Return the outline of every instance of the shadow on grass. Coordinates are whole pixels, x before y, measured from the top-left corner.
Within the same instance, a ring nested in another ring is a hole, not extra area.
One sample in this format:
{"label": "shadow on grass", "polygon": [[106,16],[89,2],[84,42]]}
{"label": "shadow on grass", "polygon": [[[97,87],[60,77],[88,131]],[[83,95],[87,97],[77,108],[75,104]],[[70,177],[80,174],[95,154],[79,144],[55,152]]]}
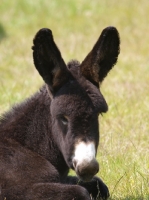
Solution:
{"label": "shadow on grass", "polygon": [[2,24],[0,22],[0,42],[7,36],[6,32]]}

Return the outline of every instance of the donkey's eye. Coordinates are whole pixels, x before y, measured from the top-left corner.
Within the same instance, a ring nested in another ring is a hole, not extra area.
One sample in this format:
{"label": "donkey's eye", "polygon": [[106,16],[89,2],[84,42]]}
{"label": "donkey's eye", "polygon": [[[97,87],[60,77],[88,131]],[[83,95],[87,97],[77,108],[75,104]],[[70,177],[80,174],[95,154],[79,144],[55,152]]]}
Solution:
{"label": "donkey's eye", "polygon": [[61,122],[64,124],[62,125],[67,125],[68,123],[68,118],[67,117],[63,115],[62,117],[61,115]]}

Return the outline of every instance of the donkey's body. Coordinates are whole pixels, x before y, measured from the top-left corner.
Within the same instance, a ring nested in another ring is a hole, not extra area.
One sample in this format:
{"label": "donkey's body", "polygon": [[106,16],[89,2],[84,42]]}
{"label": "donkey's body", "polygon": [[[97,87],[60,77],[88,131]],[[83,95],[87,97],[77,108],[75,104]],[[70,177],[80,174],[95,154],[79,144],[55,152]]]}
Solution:
{"label": "donkey's body", "polygon": [[[109,196],[107,186],[98,178],[93,176],[98,172],[99,166],[95,158],[99,140],[98,123],[98,114],[107,111],[107,105],[98,87],[108,72],[116,62],[119,51],[119,39],[118,34],[115,28],[110,27],[105,29],[91,52],[82,63],[81,65],[76,61],[72,61],[66,66],[55,44],[50,30],[46,29],[41,29],[37,34],[34,40],[33,54],[35,66],[43,78],[46,84],[35,94],[27,100],[11,109],[12,110],[3,115],[0,121],[0,200],[6,198],[8,200],[35,200],[50,199],[61,200],[68,199],[85,200],[90,199],[89,193],[95,198],[101,198],[105,199]],[[70,167],[75,170],[79,178],[67,176]],[[79,179],[83,180],[78,184]]]}

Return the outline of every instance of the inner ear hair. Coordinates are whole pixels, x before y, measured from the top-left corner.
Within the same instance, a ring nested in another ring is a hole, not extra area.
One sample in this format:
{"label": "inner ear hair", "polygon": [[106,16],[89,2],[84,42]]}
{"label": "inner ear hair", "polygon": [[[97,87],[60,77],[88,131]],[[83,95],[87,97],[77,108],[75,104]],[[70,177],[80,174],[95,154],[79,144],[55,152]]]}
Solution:
{"label": "inner ear hair", "polygon": [[106,27],[102,32],[100,36],[90,53],[89,53],[81,64],[81,67],[80,65],[82,75],[84,76],[95,85],[98,87],[99,87],[99,85],[104,79],[115,64],[116,64],[117,60],[120,50],[120,41],[119,34],[116,28],[114,27]]}

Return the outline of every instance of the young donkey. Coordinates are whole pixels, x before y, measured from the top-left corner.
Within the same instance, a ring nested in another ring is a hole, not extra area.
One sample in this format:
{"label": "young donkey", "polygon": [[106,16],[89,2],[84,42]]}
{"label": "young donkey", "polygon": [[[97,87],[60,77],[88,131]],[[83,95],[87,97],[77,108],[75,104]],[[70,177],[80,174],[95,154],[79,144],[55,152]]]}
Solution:
{"label": "young donkey", "polygon": [[[45,85],[34,95],[22,103],[14,107],[8,112],[3,115],[0,120],[0,200],[46,200],[50,199],[59,200],[89,200],[91,194],[94,199],[107,199],[109,195],[107,186],[98,178],[93,176],[99,171],[99,165],[95,157],[96,156],[99,140],[98,119],[98,115],[107,111],[108,107],[106,102],[100,91],[100,86],[103,80],[117,61],[120,43],[118,31],[113,27],[108,27],[102,31],[101,35],[91,51],[81,64],[74,60],[69,62],[67,66],[64,61],[59,50],[54,42],[51,30],[45,28],[40,30],[34,38],[33,55],[35,67],[45,82]],[[68,172],[70,168],[76,171],[77,177],[68,176]]]}

